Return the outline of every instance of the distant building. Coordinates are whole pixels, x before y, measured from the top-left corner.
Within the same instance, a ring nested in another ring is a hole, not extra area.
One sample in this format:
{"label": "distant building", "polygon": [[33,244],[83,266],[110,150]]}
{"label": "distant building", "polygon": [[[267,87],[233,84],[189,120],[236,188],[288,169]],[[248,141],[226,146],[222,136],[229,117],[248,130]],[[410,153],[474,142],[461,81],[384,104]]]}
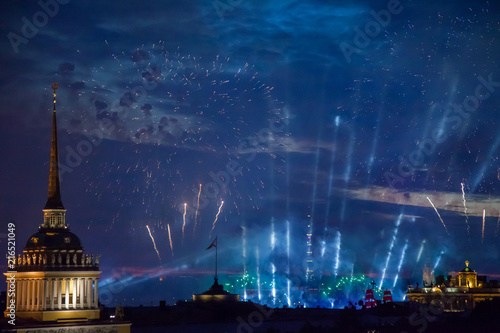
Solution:
{"label": "distant building", "polygon": [[434,284],[435,281],[434,272],[433,268],[429,266],[426,264],[423,269],[423,285],[425,286],[429,285]]}
{"label": "distant building", "polygon": [[193,295],[193,301],[197,303],[214,303],[212,302],[221,303],[230,303],[239,301],[239,294],[231,294],[223,289],[223,285],[218,284],[217,255],[218,251],[218,247],[217,236],[214,241],[210,245],[207,249],[215,248],[215,267],[214,284],[206,291],[201,294],[197,294]]}
{"label": "distant building", "polygon": [[217,278],[214,278],[214,284],[208,290],[201,294],[197,294],[193,295],[193,301],[198,303],[217,302],[222,302],[226,303],[231,302],[239,302],[239,294],[232,294],[224,290],[223,285],[220,285]]}
{"label": "distant building", "polygon": [[476,272],[469,267],[469,262],[465,261],[466,267],[458,273],[451,272],[446,280],[443,275],[436,278],[436,283],[429,286],[420,287],[409,287],[406,294],[409,301],[432,305],[436,307],[444,309],[444,311],[463,311],[474,308],[479,302],[496,299],[500,299],[500,287],[497,280],[492,280],[488,282],[485,276],[478,276]]}
{"label": "distant building", "polygon": [[[27,327],[31,329],[43,327],[44,332],[59,331],[63,328],[56,323],[87,322],[80,327],[78,323],[78,332],[97,332],[96,329],[105,329],[110,332],[123,333],[130,332],[130,323],[115,323],[111,324],[99,321],[100,313],[98,298],[99,256],[85,253],[78,237],[70,231],[65,221],[66,210],[63,205],[61,199],[57,136],[57,127],[55,101],[57,85],[53,84],[54,102],[48,190],[48,199],[43,211],[44,219],[37,232],[29,238],[22,253],[9,262],[16,267],[10,267],[6,275],[8,288],[6,308],[4,316],[10,320],[16,320],[11,331],[25,332]],[[72,325],[65,324],[66,329]]]}

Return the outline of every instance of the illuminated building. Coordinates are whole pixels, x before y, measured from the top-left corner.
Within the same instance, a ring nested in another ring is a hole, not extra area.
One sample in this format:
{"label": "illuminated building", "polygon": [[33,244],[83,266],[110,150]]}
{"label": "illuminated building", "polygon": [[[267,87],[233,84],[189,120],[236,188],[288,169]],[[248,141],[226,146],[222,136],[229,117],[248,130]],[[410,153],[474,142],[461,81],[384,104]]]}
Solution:
{"label": "illuminated building", "polygon": [[232,294],[224,290],[222,285],[219,284],[217,278],[214,278],[214,284],[208,290],[201,294],[197,294],[193,295],[193,301],[198,303],[215,302],[225,302],[223,303],[232,302],[239,302],[239,294]]}
{"label": "illuminated building", "polygon": [[[15,269],[9,269],[15,273],[6,272],[8,288],[10,281],[15,281],[15,295],[7,296],[7,304],[15,304],[15,319],[33,319],[28,323],[43,322],[44,331],[51,331],[49,322],[90,322],[94,324],[78,330],[82,332],[94,332],[98,328],[106,328],[113,332],[130,332],[130,323],[118,323],[110,325],[98,320],[100,316],[98,297],[99,261],[99,256],[85,253],[78,237],[68,229],[65,219],[66,210],[62,204],[61,197],[58,152],[56,110],[55,104],[57,84],[53,84],[54,94],[54,104],[52,120],[52,130],[48,192],[48,200],[43,210],[44,218],[39,230],[28,239],[23,251],[15,260]],[[8,306],[3,316],[12,319],[10,310]],[[24,332],[21,324],[17,323],[14,327],[20,332]]]}
{"label": "illuminated building", "polygon": [[497,280],[492,280],[488,282],[485,276],[478,276],[476,272],[469,267],[469,262],[465,261],[466,267],[458,273],[450,272],[446,281],[444,276],[437,276],[435,285],[433,284],[419,288],[418,285],[414,288],[410,287],[406,294],[409,301],[432,305],[450,312],[455,311],[463,311],[474,308],[479,302],[496,299],[500,299],[500,287]]}
{"label": "illuminated building", "polygon": [[424,286],[429,285],[431,285],[434,281],[435,279],[434,275],[434,271],[432,267],[431,267],[426,264],[423,269],[423,282]]}
{"label": "illuminated building", "polygon": [[221,302],[225,303],[238,302],[239,300],[239,294],[232,294],[224,290],[223,285],[218,284],[217,255],[218,251],[218,247],[217,236],[214,241],[210,245],[207,249],[215,248],[215,267],[214,284],[206,291],[201,294],[197,294],[193,295],[193,301],[199,303],[210,303],[215,302],[219,303]]}

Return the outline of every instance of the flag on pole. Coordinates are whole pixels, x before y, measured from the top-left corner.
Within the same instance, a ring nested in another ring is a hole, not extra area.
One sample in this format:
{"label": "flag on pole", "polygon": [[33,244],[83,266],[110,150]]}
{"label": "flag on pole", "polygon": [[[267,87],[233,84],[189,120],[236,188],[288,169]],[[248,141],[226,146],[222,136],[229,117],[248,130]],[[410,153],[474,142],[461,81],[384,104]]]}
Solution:
{"label": "flag on pole", "polygon": [[212,248],[213,247],[217,247],[217,237],[216,237],[209,247],[208,246],[207,250]]}

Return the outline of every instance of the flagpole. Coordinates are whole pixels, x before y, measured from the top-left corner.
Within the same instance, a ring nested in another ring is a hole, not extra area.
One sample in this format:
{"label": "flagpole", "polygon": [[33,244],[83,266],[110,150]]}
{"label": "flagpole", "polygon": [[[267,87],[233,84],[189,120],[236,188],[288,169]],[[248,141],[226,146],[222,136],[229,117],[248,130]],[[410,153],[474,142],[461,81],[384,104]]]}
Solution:
{"label": "flagpole", "polygon": [[218,245],[217,243],[216,249],[215,268],[215,280],[217,280],[217,258],[218,260],[217,255],[218,249]]}

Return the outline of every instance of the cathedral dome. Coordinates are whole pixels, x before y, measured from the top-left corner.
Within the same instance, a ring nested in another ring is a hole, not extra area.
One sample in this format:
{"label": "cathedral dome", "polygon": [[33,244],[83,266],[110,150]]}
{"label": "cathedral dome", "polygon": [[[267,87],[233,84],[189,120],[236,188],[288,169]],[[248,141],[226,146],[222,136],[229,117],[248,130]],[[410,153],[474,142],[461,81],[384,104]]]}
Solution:
{"label": "cathedral dome", "polygon": [[25,246],[25,250],[68,250],[66,251],[73,250],[75,251],[84,250],[78,237],[67,229],[60,228],[56,229],[40,228],[40,230],[36,233],[31,236]]}

